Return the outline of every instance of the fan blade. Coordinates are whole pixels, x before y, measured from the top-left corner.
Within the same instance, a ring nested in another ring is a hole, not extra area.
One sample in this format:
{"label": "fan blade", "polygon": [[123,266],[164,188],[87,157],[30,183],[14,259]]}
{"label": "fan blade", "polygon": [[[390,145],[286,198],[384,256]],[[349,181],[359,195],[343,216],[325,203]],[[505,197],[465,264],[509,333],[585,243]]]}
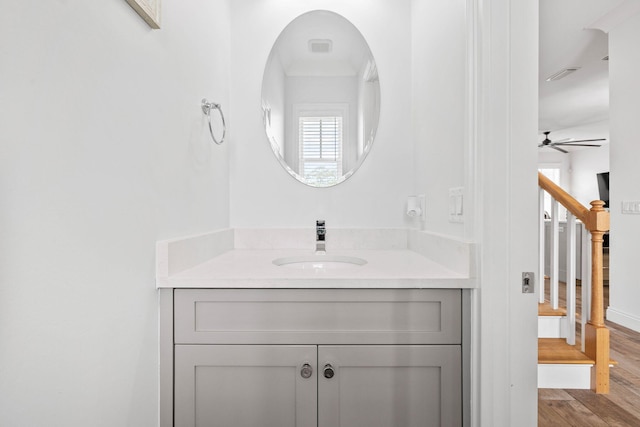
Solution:
{"label": "fan blade", "polygon": [[544,144],[539,144],[538,147],[543,147],[546,145]]}
{"label": "fan blade", "polygon": [[591,142],[600,141],[604,141],[607,139],[601,138],[599,139],[590,139],[576,140],[564,142],[565,141],[556,141],[563,144],[575,143],[580,142]]}
{"label": "fan blade", "polygon": [[563,145],[561,146],[577,147],[601,147],[601,145],[591,144],[577,144],[559,143],[555,143],[557,144],[552,144],[552,146]]}
{"label": "fan blade", "polygon": [[549,145],[549,147],[561,152],[566,153],[564,154],[568,154],[569,152],[565,150],[560,148],[553,145]]}

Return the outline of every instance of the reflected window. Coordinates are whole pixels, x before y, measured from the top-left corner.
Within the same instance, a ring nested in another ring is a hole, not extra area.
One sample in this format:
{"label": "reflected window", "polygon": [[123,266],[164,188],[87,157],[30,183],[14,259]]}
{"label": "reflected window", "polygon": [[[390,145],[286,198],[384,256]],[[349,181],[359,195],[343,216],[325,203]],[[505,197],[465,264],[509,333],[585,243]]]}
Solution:
{"label": "reflected window", "polygon": [[331,115],[327,116],[299,116],[299,172],[308,184],[316,186],[327,186],[337,183],[343,174],[343,148],[343,117],[339,115]]}

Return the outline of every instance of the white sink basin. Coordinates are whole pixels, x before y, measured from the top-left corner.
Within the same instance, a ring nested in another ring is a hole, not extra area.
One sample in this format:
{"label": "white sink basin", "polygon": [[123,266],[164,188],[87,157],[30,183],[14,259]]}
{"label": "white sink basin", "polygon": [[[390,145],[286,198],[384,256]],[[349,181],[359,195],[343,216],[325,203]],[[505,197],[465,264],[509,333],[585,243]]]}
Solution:
{"label": "white sink basin", "polygon": [[321,270],[334,269],[341,269],[358,267],[366,264],[368,262],[362,258],[346,256],[318,255],[312,255],[308,256],[297,256],[274,259],[273,264],[283,267],[299,269]]}

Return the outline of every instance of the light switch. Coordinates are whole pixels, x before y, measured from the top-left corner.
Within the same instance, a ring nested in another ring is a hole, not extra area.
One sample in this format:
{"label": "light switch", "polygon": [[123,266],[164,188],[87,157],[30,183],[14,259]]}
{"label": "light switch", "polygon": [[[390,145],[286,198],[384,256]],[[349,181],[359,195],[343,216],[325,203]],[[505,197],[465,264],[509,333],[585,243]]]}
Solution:
{"label": "light switch", "polygon": [[640,214],[640,201],[623,201],[622,204],[622,213],[625,214]]}
{"label": "light switch", "polygon": [[463,187],[449,188],[449,222],[463,222],[464,205],[463,196]]}

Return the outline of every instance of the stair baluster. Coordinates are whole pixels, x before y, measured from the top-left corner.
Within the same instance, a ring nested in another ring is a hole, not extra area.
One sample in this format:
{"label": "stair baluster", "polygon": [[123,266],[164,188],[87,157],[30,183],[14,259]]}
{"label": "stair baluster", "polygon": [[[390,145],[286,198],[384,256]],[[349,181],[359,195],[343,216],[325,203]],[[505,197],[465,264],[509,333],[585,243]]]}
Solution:
{"label": "stair baluster", "polygon": [[559,295],[558,293],[559,287],[559,216],[558,201],[554,198],[551,199],[551,223],[550,246],[550,301],[553,309],[556,310],[559,308]]}
{"label": "stair baluster", "polygon": [[576,217],[571,212],[567,212],[567,230],[566,235],[567,239],[566,243],[567,247],[566,256],[566,281],[567,325],[567,343],[571,345],[575,345],[576,327]]}
{"label": "stair baluster", "polygon": [[542,304],[545,302],[545,290],[546,286],[544,278],[545,276],[545,215],[544,202],[545,190],[539,187],[539,257],[538,276],[540,285],[539,286],[539,303]]}

